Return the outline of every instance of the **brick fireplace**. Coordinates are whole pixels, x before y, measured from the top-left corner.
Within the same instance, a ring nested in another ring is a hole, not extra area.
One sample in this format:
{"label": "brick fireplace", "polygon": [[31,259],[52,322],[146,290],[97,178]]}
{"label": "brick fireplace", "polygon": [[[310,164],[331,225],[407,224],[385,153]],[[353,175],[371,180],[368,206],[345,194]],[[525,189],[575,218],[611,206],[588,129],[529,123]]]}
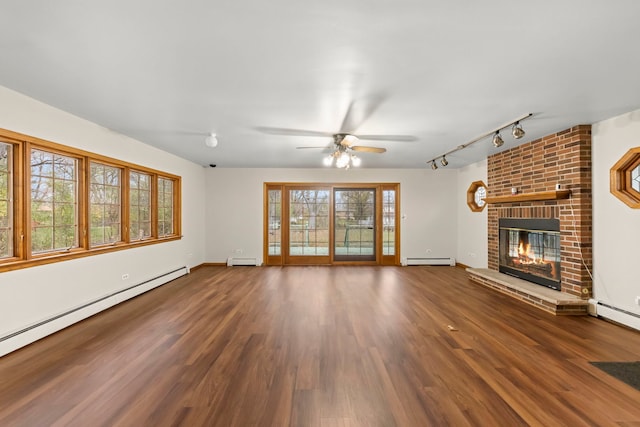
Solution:
{"label": "brick fireplace", "polygon": [[[592,204],[591,181],[591,125],[579,125],[488,157],[488,271],[483,274],[476,269],[470,270],[472,280],[509,294],[524,301],[556,314],[586,313],[587,301],[592,291],[592,283],[585,264],[591,269],[592,263]],[[499,236],[498,225],[501,218],[525,218],[558,219],[560,224],[560,291],[555,291],[536,285],[519,282],[499,274]],[[512,194],[513,188],[517,189],[517,195]],[[562,191],[556,191],[558,183]]]}

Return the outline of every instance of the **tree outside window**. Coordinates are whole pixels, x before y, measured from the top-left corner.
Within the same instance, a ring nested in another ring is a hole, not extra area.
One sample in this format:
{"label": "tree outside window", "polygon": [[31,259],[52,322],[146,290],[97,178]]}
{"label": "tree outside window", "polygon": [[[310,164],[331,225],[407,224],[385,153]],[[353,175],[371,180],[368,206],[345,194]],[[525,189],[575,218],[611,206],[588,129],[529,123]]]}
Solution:
{"label": "tree outside window", "polygon": [[121,178],[122,172],[121,168],[111,166],[91,161],[90,172],[90,242],[91,246],[95,246],[113,244],[122,240],[121,231]]}
{"label": "tree outside window", "polygon": [[129,212],[130,220],[130,241],[138,241],[150,238],[151,234],[151,175],[131,170],[129,182],[130,196]]}
{"label": "tree outside window", "polygon": [[37,149],[32,149],[31,154],[31,247],[33,254],[62,250],[68,250],[78,246],[78,216],[77,193],[77,159]]}
{"label": "tree outside window", "polygon": [[158,237],[165,237],[174,234],[174,183],[171,179],[159,177],[158,180]]}
{"label": "tree outside window", "polygon": [[13,145],[0,142],[0,258],[8,258],[13,256],[13,214],[12,175]]}

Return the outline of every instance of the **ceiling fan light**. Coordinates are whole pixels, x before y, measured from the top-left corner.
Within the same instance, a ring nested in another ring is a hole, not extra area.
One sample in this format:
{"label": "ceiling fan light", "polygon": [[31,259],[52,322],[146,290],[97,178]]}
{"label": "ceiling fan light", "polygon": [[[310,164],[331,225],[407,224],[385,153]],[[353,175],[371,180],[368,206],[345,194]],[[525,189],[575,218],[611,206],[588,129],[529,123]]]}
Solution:
{"label": "ceiling fan light", "polygon": [[336,159],[336,167],[341,168],[345,168],[349,166],[351,158],[350,157],[348,153],[344,152],[342,152]]}
{"label": "ceiling fan light", "polygon": [[323,164],[328,167],[332,165],[333,163],[333,155],[328,155],[330,156],[326,156],[323,160]]}
{"label": "ceiling fan light", "polygon": [[207,147],[214,148],[218,145],[218,142],[216,134],[212,133],[210,133],[205,139],[205,144]]}
{"label": "ceiling fan light", "polygon": [[361,164],[361,159],[358,157],[354,155],[352,155],[351,160],[352,165],[355,167],[359,167]]}
{"label": "ceiling fan light", "polygon": [[446,167],[449,163],[446,159],[444,155],[443,154],[441,161],[441,165],[444,167]]}
{"label": "ceiling fan light", "polygon": [[496,132],[493,137],[493,141],[492,139],[493,144],[496,148],[500,147],[505,143],[500,135],[499,131],[496,131]]}
{"label": "ceiling fan light", "polygon": [[512,127],[512,134],[515,139],[520,139],[525,135],[525,131],[523,130],[521,124],[520,126],[519,122],[515,122],[513,126]]}

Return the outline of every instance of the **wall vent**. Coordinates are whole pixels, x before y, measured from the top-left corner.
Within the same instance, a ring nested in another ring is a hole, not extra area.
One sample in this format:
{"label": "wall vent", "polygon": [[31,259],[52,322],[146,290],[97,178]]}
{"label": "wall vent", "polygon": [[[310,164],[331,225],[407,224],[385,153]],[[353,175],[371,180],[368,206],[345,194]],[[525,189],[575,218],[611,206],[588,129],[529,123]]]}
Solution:
{"label": "wall vent", "polygon": [[450,257],[436,258],[433,257],[429,258],[412,258],[408,257],[402,259],[402,265],[405,266],[431,265],[441,265],[454,266],[456,265],[455,258]]}
{"label": "wall vent", "polygon": [[261,264],[260,260],[255,257],[229,257],[227,260],[227,266],[260,266]]}

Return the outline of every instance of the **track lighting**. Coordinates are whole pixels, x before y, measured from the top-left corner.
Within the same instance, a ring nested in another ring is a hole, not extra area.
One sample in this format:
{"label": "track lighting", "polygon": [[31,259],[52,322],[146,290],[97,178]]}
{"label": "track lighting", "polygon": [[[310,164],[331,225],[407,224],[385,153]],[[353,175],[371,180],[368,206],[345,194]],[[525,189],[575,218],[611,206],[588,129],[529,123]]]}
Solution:
{"label": "track lighting", "polygon": [[525,132],[519,122],[520,121],[518,121],[513,124],[512,129],[512,134],[515,139],[521,139],[525,134]]}
{"label": "track lighting", "polygon": [[494,146],[497,147],[501,147],[504,143],[499,131],[496,131],[493,137],[492,141]]}
{"label": "track lighting", "polygon": [[205,144],[207,147],[214,148],[218,145],[218,141],[216,135],[217,134],[211,133],[205,138]]}
{"label": "track lighting", "polygon": [[450,163],[446,160],[446,156],[466,148],[475,143],[493,134],[492,143],[497,149],[504,144],[504,141],[499,132],[510,127],[512,136],[516,139],[520,139],[524,137],[525,133],[520,122],[533,116],[533,113],[528,113],[494,129],[464,144],[459,145],[443,154],[434,158],[431,160],[426,162],[427,164],[431,163],[431,168],[434,170],[438,169],[437,160],[440,159],[440,164],[444,167]]}

